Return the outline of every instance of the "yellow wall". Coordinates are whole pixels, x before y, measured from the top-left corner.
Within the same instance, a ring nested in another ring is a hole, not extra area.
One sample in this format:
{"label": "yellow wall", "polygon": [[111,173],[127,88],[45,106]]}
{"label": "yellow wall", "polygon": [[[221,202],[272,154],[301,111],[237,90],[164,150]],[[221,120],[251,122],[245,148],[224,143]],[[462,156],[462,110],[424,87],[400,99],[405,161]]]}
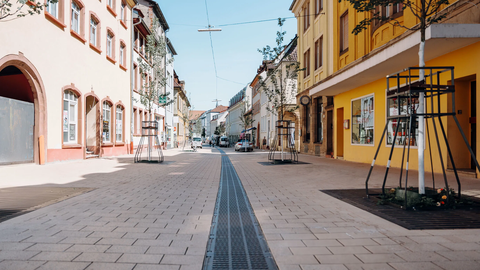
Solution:
{"label": "yellow wall", "polygon": [[[335,96],[335,108],[344,108],[344,119],[350,119],[350,129],[339,129],[337,124],[335,131],[335,138],[338,138],[336,132],[344,132],[343,147],[343,156],[345,160],[366,163],[371,163],[381,138],[381,134],[385,126],[386,120],[386,98],[385,94],[386,84],[386,79],[383,79],[364,85],[358,87],[350,91]],[[459,121],[462,122],[462,127],[467,135],[470,134],[468,128],[469,102],[464,99],[469,97],[465,92],[467,81],[471,81],[473,77],[478,80],[478,74],[480,74],[480,65],[476,64],[480,61],[480,41],[474,44],[442,56],[426,63],[426,66],[455,66],[454,71],[457,89],[456,102],[457,110],[463,110],[462,115],[458,115]],[[360,97],[366,96],[374,93],[374,108],[375,112],[374,119],[375,126],[374,141],[374,145],[370,146],[351,145],[351,101]],[[449,127],[450,132],[447,131],[451,148],[457,151],[455,155],[455,162],[464,165],[469,163],[468,153],[459,134],[454,131],[456,127],[452,117],[448,117],[448,121],[444,116],[443,121],[445,128]],[[438,157],[438,153],[434,133],[433,126],[429,120],[429,128],[431,136],[432,150],[435,172],[441,172],[441,165]],[[389,151],[391,147],[387,147],[384,139],[380,151],[376,164],[381,165],[387,165]],[[402,147],[397,147],[394,152],[391,165],[393,167],[400,167],[401,163]],[[410,155],[410,169],[417,169],[418,160],[416,147],[412,147]],[[426,142],[425,161],[425,170],[430,172],[430,157],[429,153],[428,142]],[[444,95],[441,100],[442,112],[446,112],[449,103],[451,99]],[[447,150],[445,144],[441,143],[441,149],[446,166],[447,164]],[[480,95],[477,93],[477,116],[480,116]],[[480,134],[477,127],[477,140],[480,144]],[[448,80],[445,78],[440,84],[447,84]],[[335,152],[337,154],[338,142],[335,142]],[[437,127],[439,132],[441,132],[440,128],[437,120]],[[462,159],[458,160],[459,156],[468,156]],[[430,109],[430,103],[426,106]],[[460,79],[465,77],[465,81]]]}

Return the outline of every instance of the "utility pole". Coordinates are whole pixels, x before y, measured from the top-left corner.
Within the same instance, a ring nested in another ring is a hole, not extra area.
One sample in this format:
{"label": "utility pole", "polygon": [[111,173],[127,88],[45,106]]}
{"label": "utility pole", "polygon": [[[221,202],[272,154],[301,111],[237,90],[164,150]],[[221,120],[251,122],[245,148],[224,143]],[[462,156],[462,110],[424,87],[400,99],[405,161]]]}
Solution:
{"label": "utility pole", "polygon": [[216,99],[215,99],[211,102],[216,102],[216,107],[218,107],[218,102],[222,100]]}

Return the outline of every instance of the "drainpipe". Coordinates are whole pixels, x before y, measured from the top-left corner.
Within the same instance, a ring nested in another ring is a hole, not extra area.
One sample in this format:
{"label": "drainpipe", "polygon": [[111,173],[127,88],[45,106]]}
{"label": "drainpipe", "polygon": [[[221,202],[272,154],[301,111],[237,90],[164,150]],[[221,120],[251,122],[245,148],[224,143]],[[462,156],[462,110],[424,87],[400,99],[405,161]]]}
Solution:
{"label": "drainpipe", "polygon": [[134,23],[133,24],[134,14],[134,8],[139,4],[137,4],[132,8],[131,21],[131,42],[131,65],[130,74],[131,74],[130,78],[131,82],[130,87],[131,97],[130,101],[131,115],[131,123],[130,128],[131,132],[130,137],[130,154],[133,154],[134,140],[133,133],[134,135],[134,119],[133,100],[134,78],[134,66],[133,62],[134,50],[134,27],[142,22],[142,18],[138,15],[139,21],[140,22]]}

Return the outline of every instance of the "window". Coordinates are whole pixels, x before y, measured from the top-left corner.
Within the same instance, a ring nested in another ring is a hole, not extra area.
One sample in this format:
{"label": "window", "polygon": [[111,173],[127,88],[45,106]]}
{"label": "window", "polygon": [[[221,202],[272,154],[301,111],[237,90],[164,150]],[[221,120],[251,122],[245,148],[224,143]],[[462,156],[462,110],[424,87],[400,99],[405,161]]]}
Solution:
{"label": "window", "polygon": [[113,0],[108,0],[108,6],[113,7]]}
{"label": "window", "polygon": [[315,13],[317,17],[321,12],[323,9],[323,0],[315,0]]}
{"label": "window", "polygon": [[134,70],[134,76],[133,80],[134,78],[133,88],[134,90],[138,90],[138,67],[135,63],[133,68]]}
{"label": "window", "polygon": [[115,17],[117,16],[116,11],[115,13],[116,5],[115,0],[107,0],[107,10]]}
{"label": "window", "polygon": [[322,35],[315,43],[315,69],[322,67],[323,63],[323,37]]}
{"label": "window", "polygon": [[348,22],[348,12],[346,12],[341,16],[340,21],[340,53],[341,53],[345,52],[348,48],[348,37],[349,33]]}
{"label": "window", "polygon": [[96,47],[97,47],[98,33],[97,29],[98,23],[93,17],[91,17],[90,24],[90,44]]}
{"label": "window", "polygon": [[142,54],[144,54],[144,39],[142,35],[139,35],[139,50],[140,54],[144,55]]}
{"label": "window", "polygon": [[323,101],[322,97],[320,97],[316,99],[316,108],[317,112],[316,114],[317,122],[316,120],[317,131],[316,142],[323,143]]}
{"label": "window", "polygon": [[76,3],[72,1],[71,22],[71,27],[72,31],[76,32],[76,33],[80,34],[80,8]]}
{"label": "window", "polygon": [[120,64],[121,66],[126,67],[126,49],[125,45],[121,40],[120,45],[119,58]]}
{"label": "window", "polygon": [[114,36],[112,32],[108,31],[107,34],[107,39],[106,48],[107,56],[111,58],[112,59],[114,59]]}
{"label": "window", "polygon": [[78,117],[78,97],[73,91],[67,90],[64,92],[63,107],[63,141],[65,144],[72,143],[78,143],[77,139],[78,129],[77,125]]}
{"label": "window", "polygon": [[[395,136],[395,132],[397,131],[397,136],[395,139],[395,145],[405,145],[417,146],[418,130],[418,118],[414,120],[412,124],[412,128],[410,132],[410,137],[408,136],[409,130],[409,119],[401,118],[399,124],[397,119],[390,119],[386,121],[388,121],[386,139],[388,145],[392,145]],[[387,99],[387,117],[406,115],[413,112],[415,113],[419,106],[418,102],[418,98],[413,98],[409,105],[408,98],[402,98],[400,97],[395,99],[391,98]],[[409,137],[411,138],[408,142]],[[398,125],[398,132],[397,130]]]}
{"label": "window", "polygon": [[308,49],[304,54],[304,77],[306,77],[310,75],[310,49]]}
{"label": "window", "polygon": [[123,109],[121,106],[117,106],[116,109],[116,142],[123,142]]}
{"label": "window", "polygon": [[121,22],[125,23],[126,19],[126,6],[125,2],[122,1],[121,5],[120,18]]}
{"label": "window", "polygon": [[102,138],[104,143],[107,142],[111,142],[111,105],[106,101],[104,101],[103,104],[103,133]]}
{"label": "window", "polygon": [[54,3],[50,2],[48,2],[46,9],[47,12],[51,15],[57,19],[59,19],[59,2]]}
{"label": "window", "polygon": [[369,96],[353,100],[352,101],[352,125],[351,123],[352,141],[351,139],[352,144],[373,145],[374,143],[374,95]]}
{"label": "window", "polygon": [[303,9],[304,13],[303,11],[304,19],[304,31],[305,31],[309,28],[310,22],[310,16],[309,12],[310,14],[309,7],[309,2],[307,2]]}

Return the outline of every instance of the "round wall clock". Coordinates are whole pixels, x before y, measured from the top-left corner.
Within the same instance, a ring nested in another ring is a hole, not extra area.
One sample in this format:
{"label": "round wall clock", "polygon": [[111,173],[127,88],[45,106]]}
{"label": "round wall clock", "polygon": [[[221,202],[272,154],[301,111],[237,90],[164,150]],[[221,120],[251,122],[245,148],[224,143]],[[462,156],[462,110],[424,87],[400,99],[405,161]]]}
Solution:
{"label": "round wall clock", "polygon": [[305,106],[309,104],[310,103],[310,99],[307,95],[303,95],[305,96],[300,97],[300,103]]}

